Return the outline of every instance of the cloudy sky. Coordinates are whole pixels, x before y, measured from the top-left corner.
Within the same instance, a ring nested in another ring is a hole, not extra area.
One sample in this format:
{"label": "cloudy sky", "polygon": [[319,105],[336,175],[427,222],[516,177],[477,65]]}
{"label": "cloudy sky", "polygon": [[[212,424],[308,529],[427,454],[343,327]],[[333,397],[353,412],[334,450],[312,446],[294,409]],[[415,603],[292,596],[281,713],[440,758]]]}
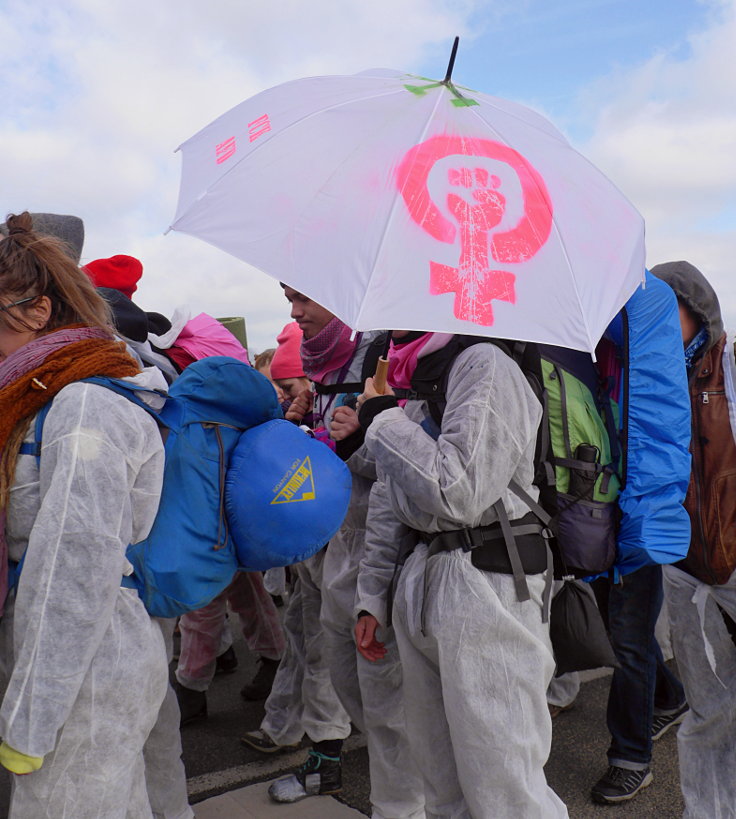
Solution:
{"label": "cloudy sky", "polygon": [[181,161],[174,149],[210,121],[249,96],[278,83],[303,76],[351,73],[384,66],[442,78],[454,34],[461,42],[453,78],[460,84],[527,104],[549,117],[577,148],[605,172],[647,219],[647,263],[686,258],[701,268],[717,288],[729,327],[736,329],[736,75],[736,0],[407,0],[281,0],[277,3],[256,3],[251,0],[146,0],[0,0],[0,212],[27,210],[77,214],[85,220],[87,236],[83,261],[124,253],[140,257],[146,270],[135,300],[146,309],[170,313],[177,305],[218,315],[245,315],[252,351],[271,346],[289,311],[276,282],[197,239],[174,232],[164,235],[175,213]]}

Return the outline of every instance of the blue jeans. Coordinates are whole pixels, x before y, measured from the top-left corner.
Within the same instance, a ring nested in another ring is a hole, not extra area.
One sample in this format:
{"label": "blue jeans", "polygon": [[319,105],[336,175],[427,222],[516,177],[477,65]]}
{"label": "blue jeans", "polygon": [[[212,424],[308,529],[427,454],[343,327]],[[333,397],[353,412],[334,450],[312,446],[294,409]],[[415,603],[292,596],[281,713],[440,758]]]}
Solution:
{"label": "blue jeans", "polygon": [[611,741],[608,753],[608,763],[633,770],[645,769],[649,766],[652,752],[651,728],[654,710],[661,712],[674,711],[684,703],[685,695],[682,685],[665,664],[659,645],[655,638],[655,625],[663,602],[662,569],[659,565],[644,567],[623,577],[623,583],[611,586],[609,592],[608,617],[611,642],[621,667],[614,670],[608,699],[607,720]]}

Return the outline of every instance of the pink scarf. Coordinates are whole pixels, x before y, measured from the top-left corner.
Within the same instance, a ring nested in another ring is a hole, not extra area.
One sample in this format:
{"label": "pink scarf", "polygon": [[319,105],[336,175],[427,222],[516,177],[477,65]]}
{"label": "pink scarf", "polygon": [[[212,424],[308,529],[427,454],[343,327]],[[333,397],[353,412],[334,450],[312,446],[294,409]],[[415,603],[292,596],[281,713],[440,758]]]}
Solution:
{"label": "pink scarf", "polygon": [[[0,389],[10,384],[18,378],[42,364],[50,354],[71,343],[94,338],[110,339],[113,335],[98,328],[86,327],[78,327],[49,333],[34,339],[13,353],[0,363]],[[8,590],[8,548],[5,531],[6,511],[0,509],[0,616],[2,613]]]}
{"label": "pink scarf", "polygon": [[45,334],[29,342],[13,353],[0,363],[0,389],[11,383],[24,374],[41,365],[50,354],[73,342],[97,338],[108,339],[112,338],[112,333],[98,328],[88,327],[65,329]]}
{"label": "pink scarf", "polygon": [[350,361],[355,352],[358,342],[358,336],[351,342],[350,337],[353,331],[335,316],[317,335],[310,339],[303,339],[300,348],[301,357],[305,374],[312,382],[323,383],[328,374],[338,370]]}
{"label": "pink scarf", "polygon": [[404,389],[410,389],[412,379],[418,360],[444,347],[452,338],[454,334],[444,333],[426,333],[419,338],[405,344],[397,343],[392,340],[389,355],[388,383],[393,387]]}

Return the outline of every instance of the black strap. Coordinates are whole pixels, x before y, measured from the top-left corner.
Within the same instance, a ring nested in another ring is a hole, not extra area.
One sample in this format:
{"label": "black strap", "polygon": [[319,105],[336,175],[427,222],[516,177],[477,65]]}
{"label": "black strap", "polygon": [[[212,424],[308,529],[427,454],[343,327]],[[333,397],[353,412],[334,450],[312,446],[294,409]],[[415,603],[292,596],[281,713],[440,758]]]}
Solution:
{"label": "black strap", "polygon": [[500,500],[495,503],[493,507],[497,514],[503,535],[512,569],[512,570],[518,601],[523,602],[530,599],[530,594],[523,567],[509,519],[503,502]]}
{"label": "black strap", "polygon": [[361,370],[361,380],[354,382],[340,382],[329,384],[314,383],[314,390],[319,395],[334,395],[353,392],[362,393],[364,389],[365,380],[375,374],[377,364],[385,345],[388,333],[382,333],[372,340],[366,351]]}

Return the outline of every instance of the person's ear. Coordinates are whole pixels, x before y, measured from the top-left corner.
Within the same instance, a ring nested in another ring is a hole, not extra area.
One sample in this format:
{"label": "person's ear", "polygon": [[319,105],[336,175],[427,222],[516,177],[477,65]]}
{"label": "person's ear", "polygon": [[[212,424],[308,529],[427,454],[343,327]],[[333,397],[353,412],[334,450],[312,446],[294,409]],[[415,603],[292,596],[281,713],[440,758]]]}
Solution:
{"label": "person's ear", "polygon": [[29,322],[35,330],[42,331],[47,325],[51,316],[52,310],[52,303],[48,296],[42,295],[33,302],[27,312]]}

